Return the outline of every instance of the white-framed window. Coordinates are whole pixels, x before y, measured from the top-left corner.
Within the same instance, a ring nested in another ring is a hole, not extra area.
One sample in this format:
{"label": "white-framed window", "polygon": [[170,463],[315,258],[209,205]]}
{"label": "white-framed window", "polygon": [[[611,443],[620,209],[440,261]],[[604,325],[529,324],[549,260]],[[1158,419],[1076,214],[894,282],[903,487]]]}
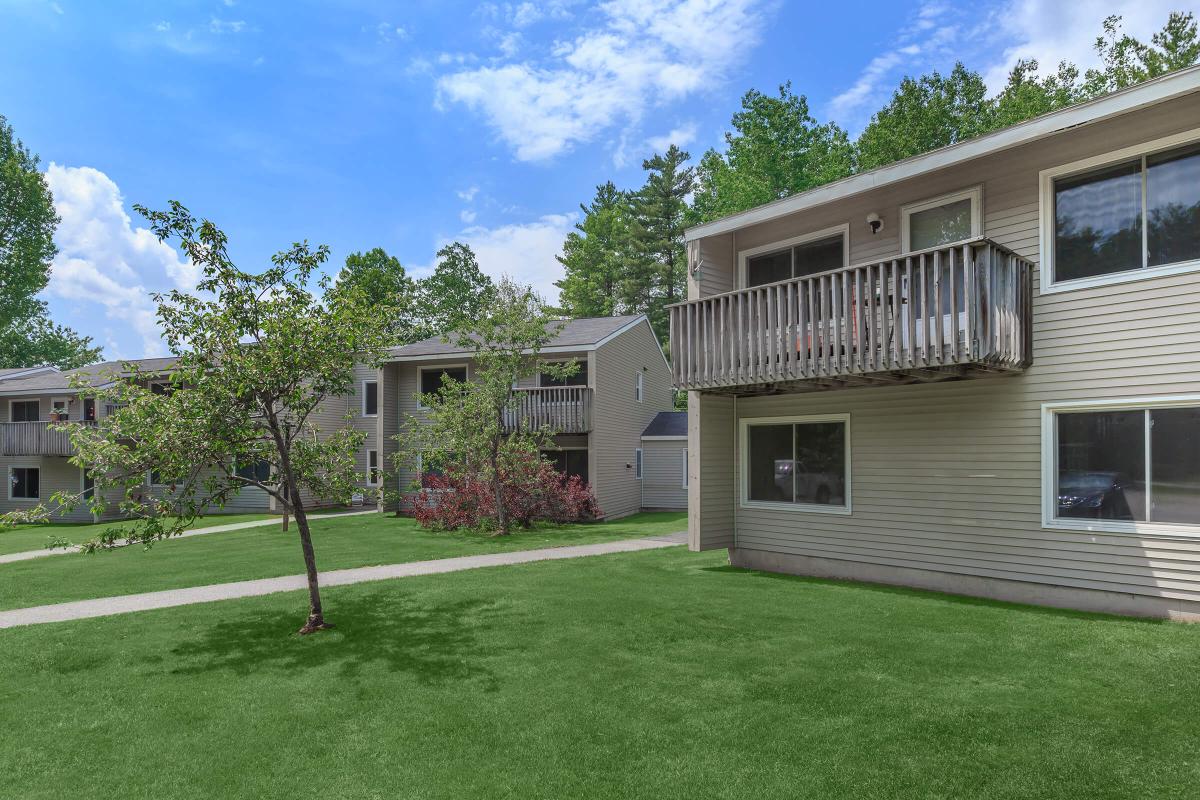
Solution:
{"label": "white-framed window", "polygon": [[1200,395],[1113,400],[1053,402],[1042,405],[1042,514],[1044,527],[1095,532],[1200,536]]}
{"label": "white-framed window", "polygon": [[908,253],[976,238],[982,235],[982,209],[983,191],[982,186],[975,186],[952,193],[902,206],[900,214],[901,218],[902,251]]}
{"label": "white-framed window", "polygon": [[418,371],[418,389],[417,408],[426,408],[420,400],[425,394],[434,394],[442,387],[444,378],[449,378],[456,381],[465,382],[468,376],[468,369],[465,363],[434,366],[420,367]]}
{"label": "white-framed window", "polygon": [[850,418],[848,414],[744,418],[740,424],[741,506],[746,507],[846,514],[851,513]]}
{"label": "white-framed window", "polygon": [[21,465],[14,465],[9,467],[9,485],[8,500],[40,500],[40,467]]}
{"label": "white-framed window", "polygon": [[366,482],[368,486],[379,486],[381,482],[381,476],[379,466],[378,450],[370,448],[367,452],[367,460]]}
{"label": "white-framed window", "polygon": [[91,500],[95,495],[95,478],[84,468],[80,468],[80,486],[81,496],[85,502]]}
{"label": "white-framed window", "polygon": [[738,278],[740,288],[747,288],[844,268],[849,265],[849,223],[815,231],[785,240],[738,252]]}
{"label": "white-framed window", "polygon": [[374,380],[364,380],[362,383],[362,404],[361,415],[364,417],[374,417],[378,415],[378,382]]}
{"label": "white-framed window", "polygon": [[34,399],[30,400],[10,400],[10,413],[9,420],[13,422],[31,422],[40,420],[40,400]]}
{"label": "white-framed window", "polygon": [[681,461],[682,475],[681,488],[687,489],[689,485],[689,474],[688,451],[685,447],[681,452]]}
{"label": "white-framed window", "polygon": [[644,399],[644,373],[640,371],[635,374],[635,401],[641,403]]}
{"label": "white-framed window", "polygon": [[60,421],[70,419],[70,398],[64,397],[51,397],[50,413],[56,416]]}
{"label": "white-framed window", "polygon": [[171,485],[171,482],[160,474],[159,470],[152,470],[147,473],[146,481],[148,485],[151,487],[159,488]]}
{"label": "white-framed window", "polygon": [[1200,128],[1042,171],[1040,175],[1042,293],[1111,284],[1200,270]]}
{"label": "white-framed window", "polygon": [[635,448],[634,469],[634,476],[636,480],[641,480],[643,476],[643,452],[642,448]]}

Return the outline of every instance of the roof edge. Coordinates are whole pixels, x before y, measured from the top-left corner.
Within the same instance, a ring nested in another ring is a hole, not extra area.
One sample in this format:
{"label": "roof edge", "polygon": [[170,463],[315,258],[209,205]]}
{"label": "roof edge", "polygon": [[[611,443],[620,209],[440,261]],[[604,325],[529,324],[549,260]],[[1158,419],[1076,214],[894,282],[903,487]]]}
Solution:
{"label": "roof edge", "polygon": [[1200,64],[1082,103],[1062,109],[971,139],[941,148],[740,212],[689,228],[683,233],[685,242],[728,232],[764,222],[905,180],[1045,138],[1069,129],[1106,120],[1200,90]]}

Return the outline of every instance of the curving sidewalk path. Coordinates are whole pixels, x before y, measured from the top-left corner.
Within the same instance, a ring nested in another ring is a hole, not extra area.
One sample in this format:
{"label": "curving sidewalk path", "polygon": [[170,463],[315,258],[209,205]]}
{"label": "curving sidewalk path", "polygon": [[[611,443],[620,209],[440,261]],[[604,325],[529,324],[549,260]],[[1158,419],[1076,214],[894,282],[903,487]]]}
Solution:
{"label": "curving sidewalk path", "polygon": [[[21,626],[82,619],[306,589],[307,581],[304,575],[287,576],[46,605],[0,612],[0,629]],[[593,544],[556,547],[337,570],[319,573],[322,587],[445,573],[480,568],[674,547],[687,543],[687,534],[683,532],[668,535]]]}
{"label": "curving sidewalk path", "polygon": [[[267,519],[231,523],[186,531],[176,536],[171,537],[171,540],[199,535],[281,524],[279,516]],[[10,563],[50,556],[78,553],[78,548],[41,549],[4,554],[0,554],[0,564]],[[309,522],[320,520],[374,514],[379,514],[378,510],[373,509],[367,511],[330,513],[309,515]]]}

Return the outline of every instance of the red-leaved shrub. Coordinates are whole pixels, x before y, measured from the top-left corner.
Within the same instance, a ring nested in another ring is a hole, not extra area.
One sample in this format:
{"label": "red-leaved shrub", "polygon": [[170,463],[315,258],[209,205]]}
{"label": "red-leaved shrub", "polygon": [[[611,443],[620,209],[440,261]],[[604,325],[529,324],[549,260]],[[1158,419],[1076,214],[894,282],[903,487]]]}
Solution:
{"label": "red-leaved shrub", "polygon": [[[590,486],[577,476],[564,477],[553,465],[531,453],[500,469],[502,501],[511,525],[527,528],[539,521],[562,523],[589,521],[599,518],[601,513]],[[422,527],[440,530],[497,528],[496,499],[493,484],[479,479],[468,470],[453,467],[443,475],[427,475],[422,478],[423,489],[407,497],[404,502],[406,511],[412,515]]]}

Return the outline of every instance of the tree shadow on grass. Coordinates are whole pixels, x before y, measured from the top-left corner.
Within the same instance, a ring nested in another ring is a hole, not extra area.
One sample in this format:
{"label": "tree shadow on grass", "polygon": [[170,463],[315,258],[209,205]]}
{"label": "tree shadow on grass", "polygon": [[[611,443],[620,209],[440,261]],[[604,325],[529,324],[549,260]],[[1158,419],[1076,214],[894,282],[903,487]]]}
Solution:
{"label": "tree shadow on grass", "polygon": [[353,680],[365,669],[377,666],[388,671],[406,673],[422,684],[470,682],[488,692],[497,688],[495,675],[486,667],[486,661],[511,649],[485,637],[503,615],[503,603],[479,598],[429,605],[419,595],[381,591],[340,597],[326,608],[336,628],[309,636],[283,635],[284,631],[295,630],[303,619],[303,608],[275,609],[240,614],[200,630],[193,639],[170,649],[170,657],[150,657],[146,661],[160,664],[166,672],[176,675],[197,675],[225,669],[239,675],[270,673],[291,674],[317,669],[336,670],[340,678]]}
{"label": "tree shadow on grass", "polygon": [[1119,622],[1152,625],[1168,625],[1173,624],[1170,620],[1119,615],[1005,601],[918,588],[851,580],[843,580],[763,571],[725,565],[699,568],[703,572],[750,576],[754,578],[841,588],[848,588],[875,593],[887,594],[925,600],[935,600],[966,606],[1000,608],[1032,615],[1074,619],[1096,622]]}

